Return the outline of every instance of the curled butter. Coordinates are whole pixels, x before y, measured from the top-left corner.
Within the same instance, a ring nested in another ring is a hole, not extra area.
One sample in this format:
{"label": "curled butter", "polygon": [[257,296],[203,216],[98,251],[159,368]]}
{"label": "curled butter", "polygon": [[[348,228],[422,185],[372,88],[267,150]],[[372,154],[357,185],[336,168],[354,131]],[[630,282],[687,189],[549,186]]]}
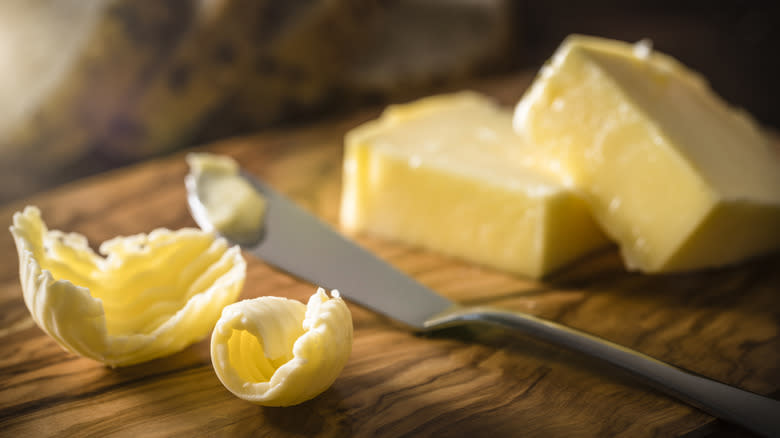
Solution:
{"label": "curled butter", "polygon": [[209,227],[232,240],[243,243],[251,243],[259,238],[266,207],[266,200],[253,186],[240,176],[238,164],[231,157],[207,153],[189,153],[186,158],[191,171],[187,177],[195,180],[202,211],[194,211],[193,215],[204,215],[208,220],[200,226],[209,231],[213,231]]}
{"label": "curled butter", "polygon": [[38,208],[29,206],[13,215],[13,224],[10,228],[18,251],[23,298],[35,323],[66,350],[114,366],[131,365],[174,353],[207,336],[218,318],[223,307],[236,301],[243,286],[246,265],[238,247],[229,247],[225,240],[203,231],[187,228],[176,231],[157,229],[148,234],[114,238],[103,243],[99,248],[100,256],[89,247],[86,238],[79,234],[48,230]]}
{"label": "curled butter", "polygon": [[226,307],[217,323],[211,339],[211,354],[213,366],[218,377],[225,387],[239,398],[264,406],[288,406],[298,404],[313,398],[330,387],[342,370],[351,354],[353,330],[350,311],[336,290],[330,298],[320,287],[306,305],[297,301],[279,297],[264,297],[238,302]]}

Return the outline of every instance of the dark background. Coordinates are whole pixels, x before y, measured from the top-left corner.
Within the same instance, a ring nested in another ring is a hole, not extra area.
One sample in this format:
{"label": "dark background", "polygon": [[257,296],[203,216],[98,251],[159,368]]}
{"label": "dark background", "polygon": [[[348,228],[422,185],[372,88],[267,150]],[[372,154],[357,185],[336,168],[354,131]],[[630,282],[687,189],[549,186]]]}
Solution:
{"label": "dark background", "polygon": [[[568,34],[577,33],[607,37],[631,42],[651,38],[654,48],[671,55],[708,78],[713,89],[729,103],[746,109],[770,130],[780,130],[780,111],[777,104],[780,94],[780,1],[591,1],[431,0],[362,0],[266,2],[224,0],[235,10],[213,26],[231,26],[241,20],[247,28],[246,34],[233,32],[233,44],[217,44],[207,48],[211,33],[223,38],[223,30],[208,30],[202,35],[203,59],[159,69],[163,73],[139,80],[139,96],[153,84],[166,84],[171,93],[159,99],[187,99],[199,91],[194,85],[203,69],[226,75],[224,94],[207,107],[199,108],[193,124],[178,126],[179,132],[163,140],[147,129],[149,120],[170,117],[168,113],[152,114],[138,105],[137,95],[128,94],[125,107],[92,108],[89,102],[73,101],[61,111],[83,104],[88,111],[111,115],[109,124],[94,127],[95,136],[83,144],[69,144],[70,152],[56,161],[38,163],[48,154],[35,145],[15,158],[5,155],[0,132],[0,204],[80,178],[203,143],[278,127],[289,127],[358,110],[468,86],[471,80],[535,72]],[[235,34],[251,47],[258,46],[249,70],[236,77],[212,63],[233,63],[239,56]],[[112,12],[145,44],[153,43],[156,34],[145,32],[144,16],[131,14],[126,7]],[[195,2],[167,0],[159,13],[171,15],[193,8]],[[70,132],[45,133],[46,147],[57,148]],[[242,14],[251,7],[258,25],[243,19]],[[128,54],[117,53],[103,60],[109,70],[112,60]],[[171,38],[168,31],[159,32],[159,38]],[[317,22],[309,17],[328,17]]]}

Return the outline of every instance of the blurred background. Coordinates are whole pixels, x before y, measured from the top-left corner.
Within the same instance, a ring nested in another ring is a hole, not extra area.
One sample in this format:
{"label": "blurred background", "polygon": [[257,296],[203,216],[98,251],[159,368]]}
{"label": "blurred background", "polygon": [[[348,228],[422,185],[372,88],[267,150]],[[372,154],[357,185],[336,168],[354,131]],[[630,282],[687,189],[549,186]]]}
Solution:
{"label": "blurred background", "polygon": [[217,139],[335,116],[367,106],[377,106],[465,86],[475,79],[535,72],[567,34],[580,33],[633,41],[649,37],[656,47],[706,75],[715,91],[732,104],[746,109],[771,130],[780,127],[778,108],[780,1],[737,1],[725,2],[633,1],[385,0],[163,0],[142,2],[131,0],[0,0],[0,202],[8,202],[81,177]]}

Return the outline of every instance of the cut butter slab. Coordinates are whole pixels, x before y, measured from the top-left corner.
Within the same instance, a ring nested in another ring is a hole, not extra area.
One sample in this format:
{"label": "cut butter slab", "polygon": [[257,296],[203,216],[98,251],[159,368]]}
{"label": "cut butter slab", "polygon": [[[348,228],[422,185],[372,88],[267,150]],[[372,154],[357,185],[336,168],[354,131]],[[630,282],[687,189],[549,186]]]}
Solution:
{"label": "cut butter slab", "polygon": [[512,128],[512,114],[478,93],[464,92],[430,97],[407,104],[388,107],[380,118],[353,129],[346,135],[340,220],[345,229],[366,232],[423,247],[489,267],[532,277],[542,277],[608,242],[591,217],[583,200],[554,177],[535,170],[530,152]]}
{"label": "cut butter slab", "polygon": [[575,35],[565,40],[519,102],[514,117],[515,128],[546,157],[550,168],[557,169],[583,191],[593,214],[609,236],[618,242],[627,267],[647,272],[668,272],[727,265],[780,247],[780,157],[747,114],[730,107],[713,93],[704,79],[669,56],[653,51],[648,43],[629,44],[611,40]]}
{"label": "cut butter slab", "polygon": [[99,246],[104,258],[92,251],[84,235],[48,230],[37,207],[29,206],[22,211],[14,214],[11,229],[18,252],[23,298],[34,322],[66,350],[104,363],[112,367],[136,364],[175,353],[207,336],[220,316],[223,307],[236,301],[244,284],[246,264],[237,246],[229,247],[225,240],[197,229],[186,228],[174,231],[160,228],[149,233],[111,239]]}

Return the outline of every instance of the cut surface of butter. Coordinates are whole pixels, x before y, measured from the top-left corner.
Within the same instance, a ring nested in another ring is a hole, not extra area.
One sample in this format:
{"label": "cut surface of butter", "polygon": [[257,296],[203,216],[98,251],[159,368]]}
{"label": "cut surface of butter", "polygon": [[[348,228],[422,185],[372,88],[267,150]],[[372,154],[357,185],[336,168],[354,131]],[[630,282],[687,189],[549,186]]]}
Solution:
{"label": "cut surface of butter", "polygon": [[321,287],[305,304],[301,302],[280,297],[262,297],[238,302],[226,307],[213,332],[211,342],[212,363],[218,377],[225,387],[239,398],[265,406],[291,406],[312,399],[330,387],[346,365],[352,350],[353,327],[350,311],[336,290],[329,297]]}
{"label": "cut surface of butter", "polygon": [[239,175],[239,165],[231,158],[227,156],[207,153],[191,153],[187,155],[186,160],[190,167],[190,173],[187,178],[197,178],[197,186],[198,196],[204,208],[204,212],[193,212],[193,214],[205,214],[208,220],[202,225],[211,225],[218,232],[235,241],[249,243],[259,238],[266,206],[266,202],[262,195],[245,179]]}
{"label": "cut surface of butter", "polygon": [[100,246],[102,257],[93,252],[84,236],[47,229],[38,208],[30,206],[14,214],[11,230],[18,251],[23,298],[36,324],[66,350],[114,366],[125,366],[172,354],[207,336],[217,320],[223,307],[237,300],[244,282],[246,265],[238,247],[228,247],[225,240],[197,229],[184,229],[173,231],[161,228],[146,234],[111,239]]}
{"label": "cut surface of butter", "polygon": [[749,115],[730,107],[713,93],[704,79],[669,56],[653,51],[647,43],[630,44],[599,38],[575,35],[565,40],[515,108],[514,125],[518,133],[537,146],[539,154],[546,157],[582,190],[594,215],[607,233],[619,244],[627,267],[647,272],[667,272],[721,266],[780,248],[780,152],[771,146]]}
{"label": "cut surface of butter", "polygon": [[512,111],[500,107],[486,97],[474,92],[466,91],[425,98],[412,103],[388,107],[380,118],[353,129],[346,135],[340,220],[343,226],[349,230],[370,232],[385,237],[424,247],[489,267],[532,277],[540,277],[607,243],[578,194],[564,186],[558,178],[536,170],[531,151],[512,129]]}

